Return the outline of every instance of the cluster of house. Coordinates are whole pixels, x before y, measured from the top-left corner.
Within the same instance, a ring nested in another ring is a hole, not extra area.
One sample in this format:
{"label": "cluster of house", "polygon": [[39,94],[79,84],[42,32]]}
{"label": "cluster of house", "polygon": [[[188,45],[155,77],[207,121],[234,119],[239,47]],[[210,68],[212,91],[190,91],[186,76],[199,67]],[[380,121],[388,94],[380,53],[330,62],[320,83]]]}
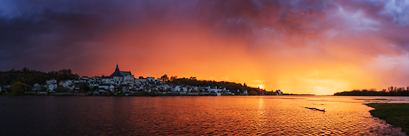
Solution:
{"label": "cluster of house", "polygon": [[[72,91],[81,89],[81,85],[86,85],[90,88],[92,88],[94,94],[108,93],[128,92],[132,93],[137,91],[154,92],[169,93],[173,93],[191,95],[199,95],[214,94],[218,95],[225,94],[230,94],[234,95],[227,89],[223,87],[211,86],[203,87],[184,85],[179,85],[167,84],[159,78],[155,79],[154,77],[139,78],[135,78],[130,71],[120,71],[117,64],[115,71],[109,76],[103,77],[94,76],[90,78],[85,76],[80,78],[76,80],[72,80],[60,81],[57,84],[57,80],[53,79],[47,80],[45,85],[34,84],[32,89],[33,91],[45,90],[48,92],[55,92],[58,86],[59,85],[67,89]],[[239,94],[247,94],[247,90]]]}

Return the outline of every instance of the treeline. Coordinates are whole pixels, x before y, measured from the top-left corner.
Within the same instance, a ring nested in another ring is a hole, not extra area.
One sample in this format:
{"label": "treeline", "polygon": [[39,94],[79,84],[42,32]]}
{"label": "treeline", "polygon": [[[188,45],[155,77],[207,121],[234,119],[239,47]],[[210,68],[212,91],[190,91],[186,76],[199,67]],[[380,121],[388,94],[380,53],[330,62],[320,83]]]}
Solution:
{"label": "treeline", "polygon": [[409,96],[409,87],[406,88],[406,89],[402,87],[400,88],[394,87],[392,86],[387,89],[389,90],[384,89],[380,91],[375,90],[377,89],[373,89],[367,90],[369,89],[357,90],[357,89],[350,91],[346,91],[334,93],[334,95],[339,96]]}
{"label": "treeline", "polygon": [[[196,77],[191,77],[189,78],[174,78],[170,80],[167,80],[173,84],[178,85],[184,85],[197,86],[201,87],[210,86],[225,87],[225,88],[230,90],[230,92],[235,93],[243,93],[244,90],[247,90],[248,94],[249,93],[253,91],[257,92],[259,94],[263,93],[261,89],[248,87],[245,83],[243,85],[239,83],[229,82],[223,81],[219,81],[201,80],[197,80]],[[240,90],[240,92],[237,91]]]}
{"label": "treeline", "polygon": [[20,70],[18,70],[12,69],[8,71],[0,71],[0,86],[7,85],[12,85],[16,82],[19,82],[24,83],[30,86],[34,85],[36,83],[41,84],[45,84],[47,80],[52,79],[56,79],[57,81],[78,79],[80,77],[76,74],[73,74],[71,70],[72,69],[63,69],[58,71],[44,72],[33,70],[29,70],[28,68],[24,68]]}

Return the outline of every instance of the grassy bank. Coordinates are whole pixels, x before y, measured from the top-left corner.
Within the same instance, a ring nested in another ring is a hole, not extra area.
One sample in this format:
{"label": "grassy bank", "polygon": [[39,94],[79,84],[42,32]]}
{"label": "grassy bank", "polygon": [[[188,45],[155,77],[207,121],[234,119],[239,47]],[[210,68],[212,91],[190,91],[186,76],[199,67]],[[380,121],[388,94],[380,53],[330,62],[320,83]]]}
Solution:
{"label": "grassy bank", "polygon": [[404,132],[406,132],[406,134],[409,134],[409,103],[370,103],[365,105],[375,108],[375,110],[371,110],[370,112],[372,116],[378,117],[378,118],[386,120],[387,123],[397,126],[401,127]]}
{"label": "grassy bank", "polygon": [[10,93],[6,93],[2,92],[4,93],[0,93],[0,96],[12,96],[12,94]]}

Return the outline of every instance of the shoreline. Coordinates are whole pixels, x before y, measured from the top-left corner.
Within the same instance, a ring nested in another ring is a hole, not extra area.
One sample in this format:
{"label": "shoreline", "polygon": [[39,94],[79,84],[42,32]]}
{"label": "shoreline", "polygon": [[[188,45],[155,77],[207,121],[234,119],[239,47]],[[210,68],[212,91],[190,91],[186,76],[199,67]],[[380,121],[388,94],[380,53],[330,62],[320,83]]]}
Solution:
{"label": "shoreline", "polygon": [[384,120],[388,123],[401,128],[403,129],[401,130],[407,134],[409,134],[409,103],[368,103],[364,105],[366,105],[375,109],[369,111],[373,117],[377,117]]}

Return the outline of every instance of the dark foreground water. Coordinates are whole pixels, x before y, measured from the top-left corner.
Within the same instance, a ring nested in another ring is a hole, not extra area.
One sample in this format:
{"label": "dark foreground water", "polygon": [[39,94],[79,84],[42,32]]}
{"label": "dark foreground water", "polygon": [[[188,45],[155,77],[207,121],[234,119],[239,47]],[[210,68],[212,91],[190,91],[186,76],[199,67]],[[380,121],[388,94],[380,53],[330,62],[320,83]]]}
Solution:
{"label": "dark foreground water", "polygon": [[[17,135],[210,135],[220,135],[224,134],[235,135],[253,135],[257,134],[266,135],[318,135],[322,134],[337,135],[405,135],[400,129],[387,124],[383,121],[371,116],[369,112],[372,108],[363,105],[366,101],[361,99],[373,99],[377,98],[392,99],[388,102],[409,102],[409,97],[364,97],[330,96],[241,96],[211,97],[207,96],[189,97],[51,97],[0,97],[0,136]],[[311,110],[304,107],[313,107],[326,110],[326,112]]]}

